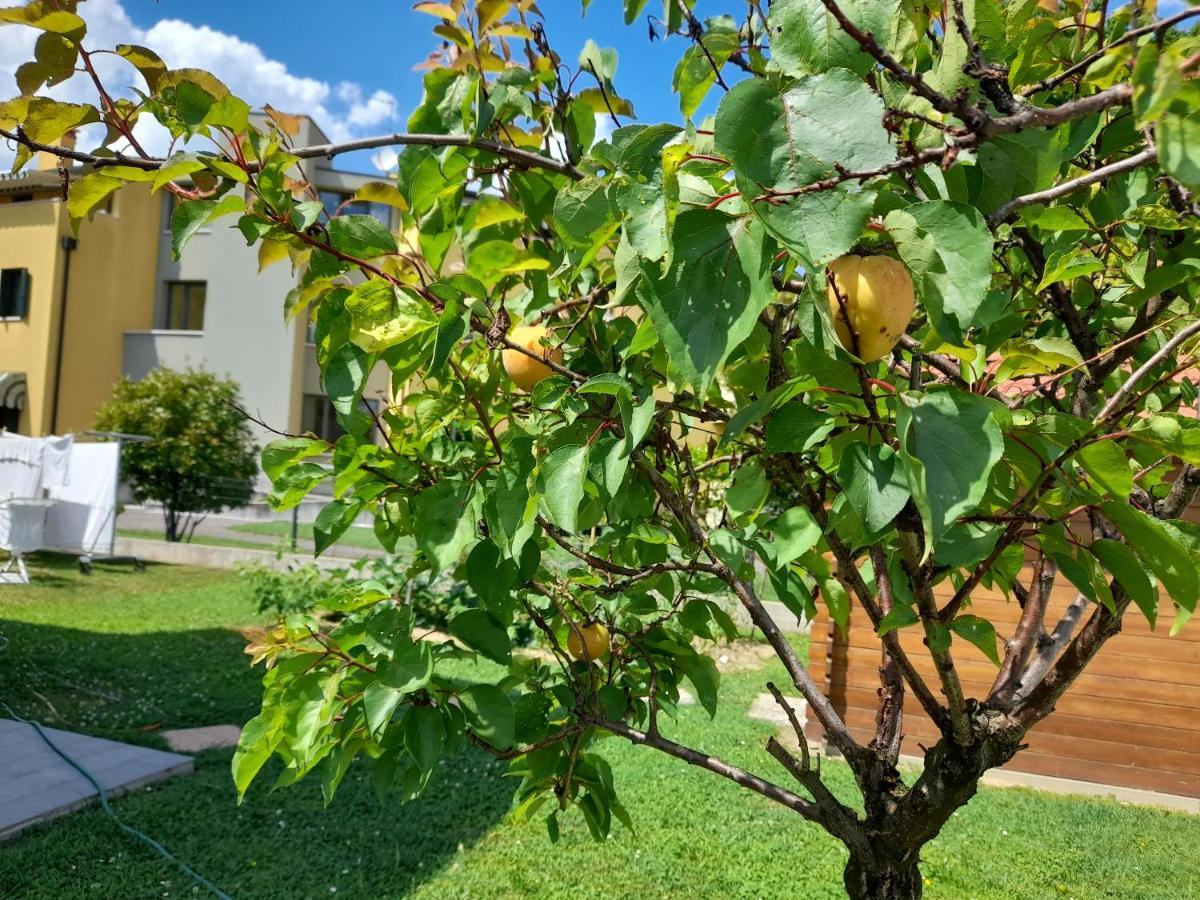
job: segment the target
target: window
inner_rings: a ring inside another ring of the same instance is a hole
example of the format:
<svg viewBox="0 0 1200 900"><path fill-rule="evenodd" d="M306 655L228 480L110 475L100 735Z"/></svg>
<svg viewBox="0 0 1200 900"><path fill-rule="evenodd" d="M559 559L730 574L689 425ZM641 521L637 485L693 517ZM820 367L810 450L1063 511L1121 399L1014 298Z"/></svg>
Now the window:
<svg viewBox="0 0 1200 900"><path fill-rule="evenodd" d="M158 327L166 330L203 331L206 294L206 282L166 282L166 301L164 305L163 314Z"/></svg>
<svg viewBox="0 0 1200 900"><path fill-rule="evenodd" d="M345 433L337 420L336 413L330 400L325 395L303 394L301 428L302 432L310 432L322 439L332 443ZM360 404L362 409L378 413L381 403L377 400L363 399ZM377 427L372 427L369 432L373 437L378 430Z"/></svg>
<svg viewBox="0 0 1200 900"><path fill-rule="evenodd" d="M0 269L0 318L24 319L28 313L28 309L31 280L28 270L23 268Z"/></svg>
<svg viewBox="0 0 1200 900"><path fill-rule="evenodd" d="M327 214L331 217L338 215L368 215L375 218L386 226L391 228L391 209L387 204L357 200L349 203L351 195L335 191L324 190L319 192L319 196Z"/></svg>

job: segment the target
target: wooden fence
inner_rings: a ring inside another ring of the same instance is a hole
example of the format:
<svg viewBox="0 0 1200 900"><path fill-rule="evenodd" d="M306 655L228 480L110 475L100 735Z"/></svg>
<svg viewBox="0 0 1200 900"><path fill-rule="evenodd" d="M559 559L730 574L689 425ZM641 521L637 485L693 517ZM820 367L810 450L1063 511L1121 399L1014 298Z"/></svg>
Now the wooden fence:
<svg viewBox="0 0 1200 900"><path fill-rule="evenodd" d="M1200 798L1200 621L1173 637L1167 636L1173 616L1171 604L1163 598L1157 631L1152 631L1138 610L1131 608L1124 619L1124 630L1110 641L1057 705L1057 711L1029 732L1028 746L1004 768L1008 769ZM836 630L831 636L828 618L823 614L813 624L810 670L857 738L865 743L873 734L879 677L880 643L862 609L854 609L847 636ZM971 644L956 637L951 648L967 696L986 697L998 668ZM976 590L969 610L992 621L1002 642L1011 635L1021 612L1018 604L997 591ZM905 697L903 753L919 756L938 738L937 729L911 697ZM917 625L901 630L901 642L918 670L939 697L938 681ZM1075 590L1059 575L1046 618L1053 624L1075 596ZM820 723L810 722L809 738L821 737ZM944 590L938 601L949 599Z"/></svg>

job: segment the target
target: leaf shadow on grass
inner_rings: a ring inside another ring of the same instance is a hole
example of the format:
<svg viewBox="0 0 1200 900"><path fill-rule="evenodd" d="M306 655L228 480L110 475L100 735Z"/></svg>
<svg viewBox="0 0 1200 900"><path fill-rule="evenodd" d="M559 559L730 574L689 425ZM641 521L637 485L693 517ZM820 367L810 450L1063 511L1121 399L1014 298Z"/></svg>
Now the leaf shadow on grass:
<svg viewBox="0 0 1200 900"><path fill-rule="evenodd" d="M508 814L516 784L502 777L503 767L473 749L441 763L427 794L408 803L375 790L369 764L354 764L330 806L324 807L317 774L296 786L274 792L268 788L277 772L265 771L239 807L230 774L231 749L198 753L195 771L113 801L121 821L147 833L233 897L283 898L338 894L353 897L404 896L451 864L463 849L480 840ZM258 710L260 671L250 670L239 634L223 628L137 634L103 633L0 618L0 632L10 643L0 660L0 696L21 715L50 726L164 748L161 729L244 722ZM188 877L120 831L95 807L28 830L0 850L0 897L45 898L162 896L166 881L190 895Z"/></svg>

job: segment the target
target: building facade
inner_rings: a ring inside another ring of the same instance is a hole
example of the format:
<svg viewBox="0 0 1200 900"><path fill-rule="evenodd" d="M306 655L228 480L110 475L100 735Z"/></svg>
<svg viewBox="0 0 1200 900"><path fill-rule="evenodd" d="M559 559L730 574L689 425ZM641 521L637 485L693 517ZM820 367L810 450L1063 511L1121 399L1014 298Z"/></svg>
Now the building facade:
<svg viewBox="0 0 1200 900"><path fill-rule="evenodd" d="M237 381L245 409L274 429L336 438L338 426L323 392L306 321L285 322L282 302L299 278L285 260L259 272L257 247L248 247L233 218L218 221L192 237L179 262L171 259L169 222L176 198L164 190L152 195L147 185L131 185L120 191L73 237L54 159L38 159L38 168L0 181L0 428L31 435L85 431L121 376L139 380L156 367L202 368ZM393 225L390 207L348 201L371 177L339 170L322 160L305 162L306 176L328 208L374 215ZM328 142L314 123L305 117L295 141L298 146ZM387 372L376 370L365 396L377 399L387 392ZM255 439L264 444L272 435L254 423Z"/></svg>

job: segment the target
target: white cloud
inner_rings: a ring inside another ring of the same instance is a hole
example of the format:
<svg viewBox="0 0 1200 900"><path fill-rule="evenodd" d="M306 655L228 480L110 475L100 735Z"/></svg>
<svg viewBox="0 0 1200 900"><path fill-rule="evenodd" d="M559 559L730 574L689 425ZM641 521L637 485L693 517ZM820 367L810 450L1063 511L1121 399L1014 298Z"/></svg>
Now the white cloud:
<svg viewBox="0 0 1200 900"><path fill-rule="evenodd" d="M119 0L91 0L83 12L88 22L87 46L105 49L121 42L143 44L160 54L170 68L194 67L211 71L254 108L269 104L282 111L309 114L332 141L340 141L391 127L397 111L397 99L387 91L377 90L367 97L361 85L345 81L333 86L327 82L291 72L285 63L269 58L257 45L218 30L173 18L159 20L147 29L140 29L130 20ZM12 85L16 68L31 57L36 33L28 28L0 27L0 85ZM114 94L128 95L132 86L141 81L131 68L121 60L108 55L97 57L97 66L103 80ZM84 77L78 76L49 92L58 98L78 102L95 102L94 90ZM167 137L153 122L143 120L134 133L148 151L162 153L167 147ZM12 152L0 144L0 166L7 168ZM101 132L93 131L82 136L81 145L98 140ZM0 88L0 96L16 90Z"/></svg>

